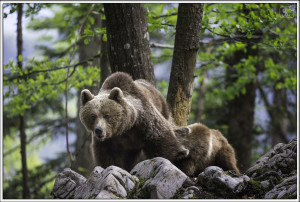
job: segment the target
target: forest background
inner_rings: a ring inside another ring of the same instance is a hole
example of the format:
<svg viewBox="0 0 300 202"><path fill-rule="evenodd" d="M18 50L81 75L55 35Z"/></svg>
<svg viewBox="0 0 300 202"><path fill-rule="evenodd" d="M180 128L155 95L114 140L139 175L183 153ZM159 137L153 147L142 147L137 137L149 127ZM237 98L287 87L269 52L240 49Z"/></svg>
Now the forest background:
<svg viewBox="0 0 300 202"><path fill-rule="evenodd" d="M117 28L108 23L114 18L105 15L104 5L100 3L91 4L73 3L26 3L22 4L2 3L1 13L3 28L3 56L1 74L3 85L1 91L2 97L3 137L2 169L3 198L50 198L56 174L68 166L86 176L94 166L91 161L89 148L90 136L80 122L78 115L80 91L86 87L96 94L105 78L116 70L116 62L122 62L123 58L121 54L117 55L118 60L113 60L110 39L111 35L107 32L106 25L112 33ZM198 48L195 67L192 71L192 81L191 108L188 123L200 122L219 130L225 135L236 150L239 168L244 171L248 168L262 155L279 142L286 143L297 136L297 55L297 41L298 3L206 3L192 6L202 8ZM173 57L177 51L175 42L176 32L180 27L177 23L179 5L170 3L162 4L143 3L118 7L106 7L111 13L118 8L125 13L126 9L136 8L139 15L133 12L127 19L136 18L138 22L146 18L145 24L130 24L139 29L146 29L149 40L149 53L147 71L151 72L143 77L154 83L167 99L168 97L170 76L176 62ZM131 66L124 68L136 79L144 75L133 75L143 70ZM125 49L124 43L118 43ZM183 37L189 37L187 32Z"/></svg>

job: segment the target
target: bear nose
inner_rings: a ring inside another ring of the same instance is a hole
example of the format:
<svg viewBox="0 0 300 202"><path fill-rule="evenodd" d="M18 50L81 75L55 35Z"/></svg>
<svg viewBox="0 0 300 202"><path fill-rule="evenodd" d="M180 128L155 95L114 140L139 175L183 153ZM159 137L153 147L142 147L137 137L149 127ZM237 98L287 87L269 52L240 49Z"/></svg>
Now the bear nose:
<svg viewBox="0 0 300 202"><path fill-rule="evenodd" d="M103 130L102 129L98 127L98 128L95 129L95 133L97 136L97 137L101 138L102 136Z"/></svg>

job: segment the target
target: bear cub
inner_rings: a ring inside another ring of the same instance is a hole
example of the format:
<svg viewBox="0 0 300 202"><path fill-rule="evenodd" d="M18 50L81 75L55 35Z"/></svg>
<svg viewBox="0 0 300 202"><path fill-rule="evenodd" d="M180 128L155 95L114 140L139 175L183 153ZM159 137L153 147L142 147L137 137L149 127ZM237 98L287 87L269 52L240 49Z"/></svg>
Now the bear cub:
<svg viewBox="0 0 300 202"><path fill-rule="evenodd" d="M225 170L233 170L239 174L239 170L236 165L236 161L235 154L233 147L229 144L226 138L217 130L210 129L204 125L199 123L194 124L186 126L188 127L183 127L175 128L175 133L181 143L190 151L188 157L177 161L174 164L185 173L190 176L194 176L205 170L204 169L209 166L218 166Z"/></svg>

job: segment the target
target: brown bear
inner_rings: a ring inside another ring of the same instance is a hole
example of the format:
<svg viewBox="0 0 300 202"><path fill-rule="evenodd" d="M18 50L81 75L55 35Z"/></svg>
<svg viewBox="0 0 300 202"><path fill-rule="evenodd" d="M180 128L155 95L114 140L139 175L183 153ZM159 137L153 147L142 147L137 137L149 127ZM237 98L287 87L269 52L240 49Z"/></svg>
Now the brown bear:
<svg viewBox="0 0 300 202"><path fill-rule="evenodd" d="M175 165L185 173L190 176L193 176L197 175L204 170L207 166L218 166L226 170L233 170L237 173L239 173L239 169L237 168L236 163L235 153L233 148L228 142L226 138L217 130L210 129L204 125L199 123L198 123L183 127L175 128L175 133L179 140L189 151L188 157L174 162ZM190 131L186 131L188 127Z"/></svg>
<svg viewBox="0 0 300 202"><path fill-rule="evenodd" d="M94 157L96 164L104 167L115 165L130 171L135 164L142 160L159 156L164 157L172 161L186 157L189 152L185 147L180 144L174 133L172 125L170 123L170 113L166 102L161 94L149 83L144 80L139 80L133 81L128 74L117 72L108 77L103 84L97 96L93 95L90 91L86 89L81 92L80 120L85 126L87 130L93 132L92 147Z"/></svg>

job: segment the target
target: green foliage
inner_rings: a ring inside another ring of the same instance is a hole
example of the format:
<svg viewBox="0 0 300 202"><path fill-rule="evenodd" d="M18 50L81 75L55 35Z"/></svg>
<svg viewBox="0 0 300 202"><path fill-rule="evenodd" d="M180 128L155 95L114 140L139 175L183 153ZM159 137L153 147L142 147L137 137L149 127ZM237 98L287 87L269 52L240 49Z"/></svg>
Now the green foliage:
<svg viewBox="0 0 300 202"><path fill-rule="evenodd" d="M74 88L79 89L86 85L91 86L99 80L100 69L96 67L92 67L84 68L76 63L69 65L69 57L65 56L64 58L60 58L56 61L51 61L46 58L42 62L32 61L28 63L28 68L24 70L15 65L11 62L4 68L9 70L13 76L7 77L4 80L4 84L9 90L5 92L4 101L8 100L8 102L5 106L10 113L10 116L14 116L18 114L24 114L24 111L29 109L36 104L46 98L51 99L51 98L56 99L65 91L65 80L66 82L68 67L70 70L68 77L70 77L68 89ZM19 59L23 57L19 57Z"/></svg>
<svg viewBox="0 0 300 202"><path fill-rule="evenodd" d="M177 17L178 7L174 4L143 4L147 11L146 17L148 25L148 29L150 36L151 41L155 42L159 42L163 41L164 44L174 45L175 28ZM172 59L173 51L172 49L155 49L152 53L153 62L156 64L162 63L166 61L170 61Z"/></svg>
<svg viewBox="0 0 300 202"><path fill-rule="evenodd" d="M162 93L165 98L167 97L168 87L168 83L164 80L160 82L157 82L157 86L158 90Z"/></svg>
<svg viewBox="0 0 300 202"><path fill-rule="evenodd" d="M289 94L287 99L293 103L290 108L284 108L284 106L274 106L274 108L279 107L282 112L282 117L286 117L286 114L290 114L288 121L296 120L295 107L297 83L297 45L295 41L297 38L295 4L244 3L224 4L213 3L211 4L205 4L202 25L202 40L206 43L201 43L198 60L202 63L197 69L196 74L197 78L194 91L189 123L194 123L196 118L210 127L218 129L227 137L229 136L228 131L228 110L227 103L231 100L243 95L247 95L247 84L252 83L259 83L266 92L269 99L276 90L288 90ZM253 131L255 138L265 136L266 141L270 142L270 136L271 122L263 123L256 121ZM265 153L272 146L261 144L261 141L255 141L252 154L252 162L256 161L262 154L262 149ZM204 99L204 112L199 117L195 117L198 105L199 99ZM206 77L205 91L203 95L199 95L198 91L202 83L205 71L208 71L208 77ZM296 135L296 127L290 126L289 133ZM257 97L262 103L260 95L258 92ZM256 116L261 113L255 113ZM236 55L240 56L238 59Z"/></svg>
<svg viewBox="0 0 300 202"><path fill-rule="evenodd" d="M47 7L47 4L33 3L26 3L25 6L25 17L31 17L31 18L39 12L43 7ZM17 3L4 3L3 6L4 10L6 8L10 8L9 13L7 13L3 12L3 18L7 18L8 15L11 14L15 13L17 10Z"/></svg>

